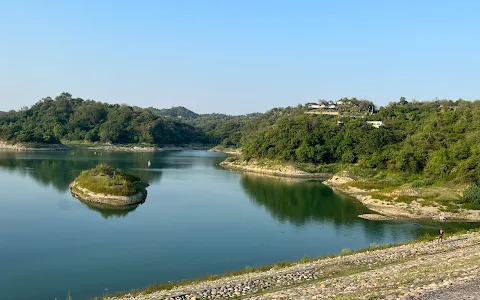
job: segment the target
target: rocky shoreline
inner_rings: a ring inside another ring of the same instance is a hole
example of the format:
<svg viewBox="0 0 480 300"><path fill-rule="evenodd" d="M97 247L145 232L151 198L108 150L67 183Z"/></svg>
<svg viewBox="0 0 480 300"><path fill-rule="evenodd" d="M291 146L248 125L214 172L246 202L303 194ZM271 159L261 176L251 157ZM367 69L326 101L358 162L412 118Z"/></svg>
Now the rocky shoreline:
<svg viewBox="0 0 480 300"><path fill-rule="evenodd" d="M365 190L353 187L346 186L345 184L355 180L347 176L324 173L310 173L296 169L293 165L281 165L270 162L264 162L252 161L248 162L237 159L229 158L219 164L226 169L238 171L247 172L279 177L313 179L322 179L329 178L322 182L334 190L356 198L358 200L369 209L378 214L367 214L359 215L360 218L379 221L398 219L430 219L440 221L455 221L480 222L480 210L462 210L455 212L442 211L439 207L428 206L415 203L408 205L406 203L380 200L373 198L370 194L371 190Z"/></svg>
<svg viewBox="0 0 480 300"><path fill-rule="evenodd" d="M0 149L4 150L15 151L63 151L71 149L67 146L62 144L42 145L34 145L36 146L25 144L12 144L1 141L0 142Z"/></svg>
<svg viewBox="0 0 480 300"><path fill-rule="evenodd" d="M224 148L220 147L216 146L218 147L214 147L208 150L208 152L219 152L228 154L237 156L242 154L241 150L236 148Z"/></svg>
<svg viewBox="0 0 480 300"><path fill-rule="evenodd" d="M400 203L376 199L368 194L372 191L346 186L345 184L354 180L347 176L342 176L336 175L323 182L323 183L336 191L344 193L354 197L360 201L364 205L371 210L376 212L380 215L361 215L360 217L371 220L402 219L430 219L440 221L467 221L476 222L480 221L480 210L461 210L458 212L453 212L441 211L439 207L425 206L414 204L408 205L405 203Z"/></svg>
<svg viewBox="0 0 480 300"><path fill-rule="evenodd" d="M296 169L296 168L290 165L281 165L277 164L265 165L264 163L252 161L248 162L235 160L232 161L228 159L220 163L221 166L227 169L239 171L256 173L281 177L300 178L317 178L324 179L332 176L332 174L324 173L310 173Z"/></svg>
<svg viewBox="0 0 480 300"><path fill-rule="evenodd" d="M170 300L215 299L233 298L258 300L275 299L331 299L342 296L346 299L410 299L422 295L426 296L435 291L470 282L480 275L480 232L471 232L466 234L451 236L442 243L435 241L415 243L383 249L372 248L360 253L327 258L305 263L301 263L285 268L273 268L267 271L250 273L208 281L199 282L146 294L128 295L102 298L112 300L155 300L166 299Z"/></svg>

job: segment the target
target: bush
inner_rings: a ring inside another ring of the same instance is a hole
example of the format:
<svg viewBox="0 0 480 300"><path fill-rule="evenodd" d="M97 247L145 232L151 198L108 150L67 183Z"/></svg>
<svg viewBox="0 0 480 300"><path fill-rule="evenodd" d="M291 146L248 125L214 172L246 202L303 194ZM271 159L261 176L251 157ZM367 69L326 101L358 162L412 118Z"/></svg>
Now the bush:
<svg viewBox="0 0 480 300"><path fill-rule="evenodd" d="M478 185L474 184L472 184L464 191L463 198L465 203L470 203L478 205L480 205L480 188Z"/></svg>
<svg viewBox="0 0 480 300"><path fill-rule="evenodd" d="M305 257L304 255L300 261L302 263L306 263L310 261L310 258L309 257L305 255Z"/></svg>
<svg viewBox="0 0 480 300"><path fill-rule="evenodd" d="M405 195L399 195L396 200L399 202L407 203L407 204L412 202L413 201L417 200L418 197L417 196Z"/></svg>
<svg viewBox="0 0 480 300"><path fill-rule="evenodd" d="M412 186L413 188L417 188L429 186L433 185L434 181L432 179L424 178L426 179L422 179L416 180L412 182Z"/></svg>
<svg viewBox="0 0 480 300"><path fill-rule="evenodd" d="M352 254L353 252L352 250L348 248L344 248L344 250L343 248L340 254L342 256L344 256Z"/></svg>

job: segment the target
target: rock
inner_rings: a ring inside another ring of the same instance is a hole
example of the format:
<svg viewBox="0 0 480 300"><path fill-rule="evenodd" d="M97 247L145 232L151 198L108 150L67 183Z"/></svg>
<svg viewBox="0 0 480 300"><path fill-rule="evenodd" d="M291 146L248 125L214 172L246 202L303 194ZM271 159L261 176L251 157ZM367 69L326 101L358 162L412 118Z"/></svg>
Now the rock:
<svg viewBox="0 0 480 300"><path fill-rule="evenodd" d="M369 220L381 221L388 220L392 220L395 218L391 217L378 214L362 214L357 217Z"/></svg>

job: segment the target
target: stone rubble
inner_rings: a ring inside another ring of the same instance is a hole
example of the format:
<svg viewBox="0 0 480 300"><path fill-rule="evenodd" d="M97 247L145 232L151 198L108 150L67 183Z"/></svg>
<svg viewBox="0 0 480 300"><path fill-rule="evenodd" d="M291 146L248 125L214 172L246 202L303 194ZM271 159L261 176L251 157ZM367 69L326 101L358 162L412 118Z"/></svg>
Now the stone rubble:
<svg viewBox="0 0 480 300"><path fill-rule="evenodd" d="M435 241L412 244L319 260L295 265L290 267L223 278L215 281L205 281L145 295L127 295L121 298L109 298L117 300L133 299L138 300L184 300L237 298L254 300L277 299L411 299L445 287L455 286L475 279L480 276L480 233L470 233L451 238L440 244Z"/></svg>

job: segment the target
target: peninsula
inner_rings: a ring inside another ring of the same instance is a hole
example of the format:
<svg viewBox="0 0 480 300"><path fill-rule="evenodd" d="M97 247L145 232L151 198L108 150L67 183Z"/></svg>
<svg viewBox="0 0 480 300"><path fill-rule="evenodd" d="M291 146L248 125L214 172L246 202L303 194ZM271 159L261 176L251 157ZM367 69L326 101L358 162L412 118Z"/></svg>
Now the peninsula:
<svg viewBox="0 0 480 300"><path fill-rule="evenodd" d="M147 195L146 187L150 185L143 181L138 177L134 175L126 173L119 169L115 169L106 164L100 164L94 168L84 171L70 184L70 188L71 192L74 197L83 201L89 201L113 207L122 207L134 205L144 202Z"/></svg>

